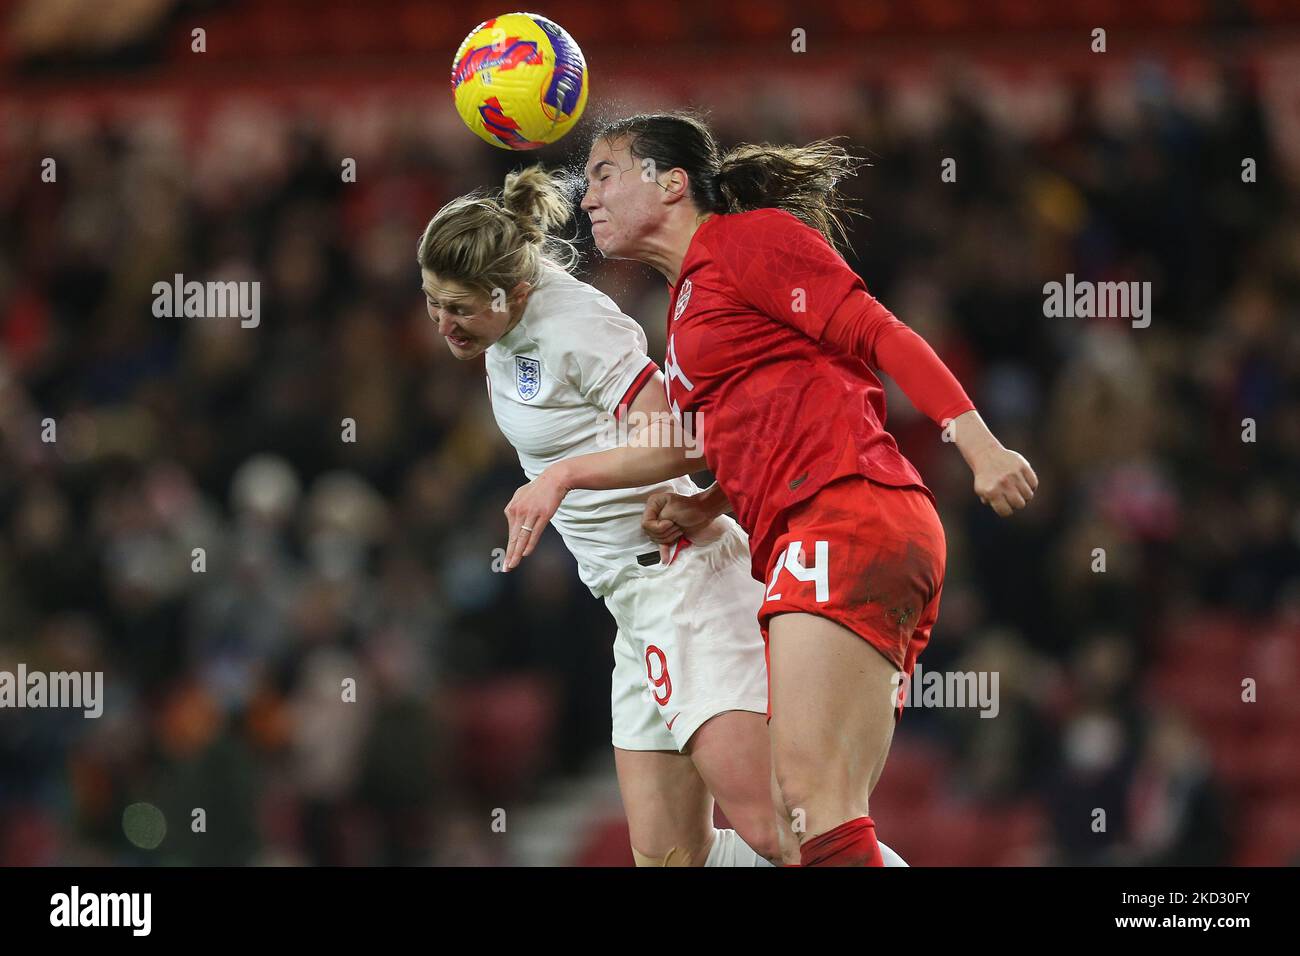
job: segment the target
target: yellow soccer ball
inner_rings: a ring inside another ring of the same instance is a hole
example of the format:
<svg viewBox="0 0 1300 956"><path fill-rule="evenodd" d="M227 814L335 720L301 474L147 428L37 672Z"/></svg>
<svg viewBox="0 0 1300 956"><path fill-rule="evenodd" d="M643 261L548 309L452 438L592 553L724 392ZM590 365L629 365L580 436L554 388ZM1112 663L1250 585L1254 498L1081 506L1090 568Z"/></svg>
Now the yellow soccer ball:
<svg viewBox="0 0 1300 956"><path fill-rule="evenodd" d="M574 40L561 26L546 18L532 13L511 13L482 22L462 42L453 60L451 82L457 112L468 127L484 140L503 149L530 150L557 141L577 123L585 107L588 94L588 74L583 54Z"/></svg>

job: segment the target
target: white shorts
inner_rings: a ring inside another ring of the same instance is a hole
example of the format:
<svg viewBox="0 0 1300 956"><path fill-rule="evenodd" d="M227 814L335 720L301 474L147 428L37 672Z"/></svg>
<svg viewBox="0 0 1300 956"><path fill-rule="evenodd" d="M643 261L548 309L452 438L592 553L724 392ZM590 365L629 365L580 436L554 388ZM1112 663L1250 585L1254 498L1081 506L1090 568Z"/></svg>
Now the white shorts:
<svg viewBox="0 0 1300 956"><path fill-rule="evenodd" d="M612 680L612 742L615 747L630 750L683 750L696 730L711 717L732 709L766 714L768 689L764 645L756 616L764 596L764 586L751 577L748 538L735 521L724 514L722 534L715 540L686 547L668 567L658 566L653 573L625 580L604 600L619 627L614 642L615 663Z"/></svg>

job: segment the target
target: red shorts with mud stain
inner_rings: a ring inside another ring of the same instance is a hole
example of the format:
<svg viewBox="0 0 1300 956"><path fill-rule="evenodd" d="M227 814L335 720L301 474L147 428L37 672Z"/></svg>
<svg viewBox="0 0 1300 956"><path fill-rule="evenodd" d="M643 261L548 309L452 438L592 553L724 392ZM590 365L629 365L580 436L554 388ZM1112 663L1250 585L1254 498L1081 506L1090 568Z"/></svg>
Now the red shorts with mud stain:
<svg viewBox="0 0 1300 956"><path fill-rule="evenodd" d="M768 563L766 595L758 616L766 645L770 618L779 613L805 612L833 620L862 637L911 680L917 658L927 644L938 614L946 560L946 537L931 499L921 488L885 486L862 476L851 476L834 482L786 512L784 533L775 540Z"/></svg>

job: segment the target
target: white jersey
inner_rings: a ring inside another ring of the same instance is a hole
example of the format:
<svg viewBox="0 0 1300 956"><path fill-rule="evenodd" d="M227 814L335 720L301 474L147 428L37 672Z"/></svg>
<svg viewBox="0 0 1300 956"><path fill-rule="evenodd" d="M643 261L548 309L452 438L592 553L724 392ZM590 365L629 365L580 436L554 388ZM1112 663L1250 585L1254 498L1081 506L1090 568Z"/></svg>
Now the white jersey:
<svg viewBox="0 0 1300 956"><path fill-rule="evenodd" d="M516 450L525 475L532 481L553 462L614 447L613 433L619 406L629 405L658 368L647 356L647 341L642 328L603 293L544 259L542 276L529 295L521 321L485 352L489 394L497 425ZM603 491L575 490L567 494L552 522L578 563L580 577L596 596L607 596L624 576L640 577L647 572L636 557L659 551L640 528L646 498L660 489L691 495L700 489L686 476L651 486Z"/></svg>

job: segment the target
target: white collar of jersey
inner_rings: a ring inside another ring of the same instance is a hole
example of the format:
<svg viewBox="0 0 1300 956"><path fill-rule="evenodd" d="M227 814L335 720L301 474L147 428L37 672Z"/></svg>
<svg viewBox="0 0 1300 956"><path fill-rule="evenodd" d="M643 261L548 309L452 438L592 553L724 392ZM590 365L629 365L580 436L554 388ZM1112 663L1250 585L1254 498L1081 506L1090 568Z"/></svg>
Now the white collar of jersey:
<svg viewBox="0 0 1300 956"><path fill-rule="evenodd" d="M536 296L548 283L550 271L560 271L558 266L553 265L547 260L543 258L541 277L530 293L529 298L525 305L524 312L519 322L496 342L490 348L495 349L499 348L504 354L512 354L529 349L533 341L525 329L531 318L535 316L540 308Z"/></svg>
<svg viewBox="0 0 1300 956"><path fill-rule="evenodd" d="M524 314L518 323L489 348L507 355L526 350L531 344L531 338L526 334L525 327L529 319L528 309L526 305Z"/></svg>

